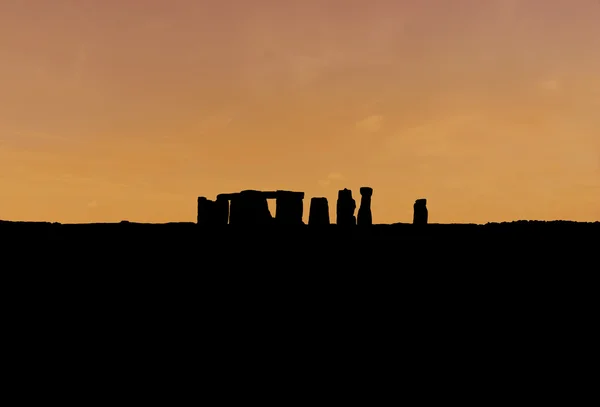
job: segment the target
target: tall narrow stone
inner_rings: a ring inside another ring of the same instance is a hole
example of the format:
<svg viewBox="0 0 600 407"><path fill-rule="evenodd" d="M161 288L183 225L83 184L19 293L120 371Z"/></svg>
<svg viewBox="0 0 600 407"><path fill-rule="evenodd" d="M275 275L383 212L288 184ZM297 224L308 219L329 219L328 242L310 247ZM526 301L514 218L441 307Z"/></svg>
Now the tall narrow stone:
<svg viewBox="0 0 600 407"><path fill-rule="evenodd" d="M275 218L278 224L283 225L299 225L303 224L302 218L303 216L303 202L304 194L303 192L281 191L276 191L276 213Z"/></svg>
<svg viewBox="0 0 600 407"><path fill-rule="evenodd" d="M227 225L229 220L229 199L222 196L218 196L214 204L214 212L215 224L219 226Z"/></svg>
<svg viewBox="0 0 600 407"><path fill-rule="evenodd" d="M244 217L244 209L242 200L239 195L239 193L234 194L230 194L229 201L230 199L229 216L229 225L235 225L242 224ZM219 198L217 196L217 201Z"/></svg>
<svg viewBox="0 0 600 407"><path fill-rule="evenodd" d="M336 222L338 225L345 226L356 225L356 219L354 214L356 207L356 203L352 196L352 191L348 189L343 189L338 192L338 197L336 211Z"/></svg>
<svg viewBox="0 0 600 407"><path fill-rule="evenodd" d="M215 220L214 218L215 210L214 206L215 202L209 200L205 197L198 197L197 204L197 224L203 226L208 226L213 224Z"/></svg>
<svg viewBox="0 0 600 407"><path fill-rule="evenodd" d="M426 206L427 200L425 199L417 199L414 204L413 209L414 207L413 224L418 225L424 225L428 223L428 210Z"/></svg>
<svg viewBox="0 0 600 407"><path fill-rule="evenodd" d="M371 199L373 191L373 189L369 187L360 187L361 200L360 207L358 213L357 221L358 225L372 225Z"/></svg>
<svg viewBox="0 0 600 407"><path fill-rule="evenodd" d="M308 224L315 226L324 226L330 224L330 220L328 203L327 198L323 197L313 197L310 204L309 217Z"/></svg>
<svg viewBox="0 0 600 407"><path fill-rule="evenodd" d="M250 190L246 190L232 196L231 200L230 219L230 224L235 225L263 225L270 224L272 220L272 217L268 208L267 200L265 196L261 191Z"/></svg>

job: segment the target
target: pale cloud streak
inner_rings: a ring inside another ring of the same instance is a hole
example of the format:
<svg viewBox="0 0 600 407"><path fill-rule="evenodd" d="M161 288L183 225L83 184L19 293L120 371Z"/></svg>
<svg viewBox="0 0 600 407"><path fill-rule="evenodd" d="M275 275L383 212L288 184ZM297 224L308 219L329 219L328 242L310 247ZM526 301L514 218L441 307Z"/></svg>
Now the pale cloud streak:
<svg viewBox="0 0 600 407"><path fill-rule="evenodd" d="M375 133L381 130L383 123L383 115L372 115L357 122L356 125L357 130L369 133Z"/></svg>
<svg viewBox="0 0 600 407"><path fill-rule="evenodd" d="M333 172L328 174L326 178L319 180L318 183L321 187L326 188L324 187L329 187L331 184L344 179L343 175L337 172Z"/></svg>
<svg viewBox="0 0 600 407"><path fill-rule="evenodd" d="M548 79L540 82L539 85L540 88L547 91L556 91L560 90L561 85L559 80L557 79Z"/></svg>

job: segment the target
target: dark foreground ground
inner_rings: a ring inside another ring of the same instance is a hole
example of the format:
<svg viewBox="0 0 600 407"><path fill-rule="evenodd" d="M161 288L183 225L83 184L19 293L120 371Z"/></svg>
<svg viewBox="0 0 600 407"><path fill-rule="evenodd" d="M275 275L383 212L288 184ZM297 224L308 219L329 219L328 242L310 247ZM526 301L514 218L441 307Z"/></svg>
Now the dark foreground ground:
<svg viewBox="0 0 600 407"><path fill-rule="evenodd" d="M312 228L245 230L241 229L203 230L192 224L130 224L64 225L0 222L0 274L2 279L3 325L5 348L18 358L17 368L32 369L48 378L57 375L53 366L69 367L74 373L89 370L110 372L107 377L129 384L134 377L150 383L153 377L163 385L169 377L180 385L195 380L229 395L235 377L262 380L296 395L306 391L305 379L331 387L333 378L356 384L338 391L348 395L372 380L380 387L404 385L417 393L420 399L438 392L448 398L465 385L465 395L497 383L501 388L487 390L487 396L506 393L508 384L521 383L538 396L554 390L534 388L534 381L559 380L561 389L567 379L582 371L594 345L598 291L600 223L541 222L477 225L377 225L366 229ZM250 385L243 393L248 397L258 388ZM290 383L301 383L302 389L290 390ZM576 379L580 387L587 380L585 375ZM371 401L378 391L365 396ZM271 371L268 379L259 372ZM86 383L86 374L77 380Z"/></svg>
<svg viewBox="0 0 600 407"><path fill-rule="evenodd" d="M600 223L554 222L519 222L480 225L462 224L431 224L420 227L409 224L377 225L369 227L342 228L334 225L324 228L314 228L306 226L288 228L276 227L247 229L228 226L220 229L204 229L192 223L142 224L124 222L112 224L76 224L0 222L0 239L3 249L2 256L18 259L19 268L39 261L65 268L74 265L87 268L108 267L113 270L130 269L161 270L173 272L194 271L227 273L269 271L295 273L301 270L305 273L326 271L330 273L359 271L374 273L440 272L444 270L489 270L504 267L505 272L526 268L530 270L550 267L567 269L596 260L600 238Z"/></svg>
<svg viewBox="0 0 600 407"><path fill-rule="evenodd" d="M340 228L335 225L322 229L308 227L247 229L227 227L223 229L203 229L193 223L147 224L128 223L68 225L45 223L15 223L1 222L0 226L1 256L4 275L37 275L49 279L46 283L55 285L64 279L64 286L80 281L92 290L103 286L118 289L129 286L140 287L132 292L142 295L158 289L156 296L189 298L214 295L221 290L241 296L262 292L281 294L319 291L337 295L353 295L364 298L388 298L381 293L404 297L424 292L439 298L448 298L459 292L480 293L500 292L507 288L550 294L552 290L541 289L545 285L560 287L563 296L568 283L578 281L582 288L597 287L583 282L596 277L599 269L600 223L550 222L520 222L481 225L431 224L419 227L409 224L380 225L364 228Z"/></svg>
<svg viewBox="0 0 600 407"><path fill-rule="evenodd" d="M125 223L77 225L42 223L18 223L0 222L0 265L4 278L31 279L31 287L36 286L46 293L52 293L49 287L79 295L105 295L109 304L120 298L148 298L170 304L219 298L214 304L226 307L234 301L275 303L296 297L296 303L308 306L324 299L343 298L374 304L384 301L403 302L413 297L420 308L436 303L458 303L469 297L468 304L502 296L501 304L509 306L520 298L548 297L557 300L581 301L593 298L582 293L598 291L597 276L600 269L600 223L550 222L520 222L479 225L430 224L420 228L409 224L377 225L366 228L341 228L334 225L321 229L307 227L248 229L227 227L223 229L203 229L192 223L154 224Z"/></svg>

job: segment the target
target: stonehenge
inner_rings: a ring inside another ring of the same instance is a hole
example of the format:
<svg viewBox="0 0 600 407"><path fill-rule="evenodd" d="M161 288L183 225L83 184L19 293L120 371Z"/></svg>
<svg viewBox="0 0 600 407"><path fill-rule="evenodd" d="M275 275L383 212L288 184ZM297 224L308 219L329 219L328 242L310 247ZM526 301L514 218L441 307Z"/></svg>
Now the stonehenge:
<svg viewBox="0 0 600 407"><path fill-rule="evenodd" d="M227 225L229 220L229 213L230 209L229 201L218 196L213 207L213 212L212 216L214 216L215 220L215 225L221 226L223 225Z"/></svg>
<svg viewBox="0 0 600 407"><path fill-rule="evenodd" d="M428 223L428 210L426 206L428 200L424 199L417 199L414 204L413 223L415 225L424 225Z"/></svg>
<svg viewBox="0 0 600 407"><path fill-rule="evenodd" d="M211 225L214 219L213 212L214 214L214 206L215 202L207 199L206 197L198 197L197 202L197 224L199 225L206 226Z"/></svg>
<svg viewBox="0 0 600 407"><path fill-rule="evenodd" d="M278 191L276 193L276 212L275 219L279 225L296 225L303 224L302 220L303 216L303 204L304 192Z"/></svg>
<svg viewBox="0 0 600 407"><path fill-rule="evenodd" d="M232 225L236 226L281 225L287 226L304 225L303 218L304 212L303 208L304 192L281 190L272 191L245 190L235 193L218 194L214 201L202 196L198 197L197 216L197 224L203 226L217 226ZM357 216L355 214L357 206L351 190L347 188L338 191L338 197L336 205L336 218L335 223L340 226L367 226L373 224L371 205L373 191L372 187L360 187L361 198ZM328 200L324 197L312 197L310 203L308 225L322 226L331 224ZM427 216L426 199L418 199L414 205L413 224L427 224ZM270 212L267 199L274 199L276 204L274 217Z"/></svg>
<svg viewBox="0 0 600 407"><path fill-rule="evenodd" d="M246 190L231 196L230 199L230 216L229 223L232 225L262 225L271 223L273 219L268 207L267 199L262 192L253 190ZM225 199L222 195L220 199Z"/></svg>
<svg viewBox="0 0 600 407"><path fill-rule="evenodd" d="M371 200L373 189L369 187L360 187L361 200L360 207L358 213L357 220L357 224L362 226L367 225L372 225Z"/></svg>
<svg viewBox="0 0 600 407"><path fill-rule="evenodd" d="M205 197L198 197L197 222L198 225L209 226L215 226L227 224L229 216L229 202L218 198L214 201L209 200Z"/></svg>
<svg viewBox="0 0 600 407"><path fill-rule="evenodd" d="M356 219L354 214L356 207L356 203L352 196L352 191L346 188L345 189L338 191L338 197L336 211L336 221L337 225L344 226L351 226L356 225Z"/></svg>
<svg viewBox="0 0 600 407"><path fill-rule="evenodd" d="M309 214L308 224L312 226L320 226L329 225L330 221L329 208L327 198L323 197L313 197L311 200Z"/></svg>
<svg viewBox="0 0 600 407"><path fill-rule="evenodd" d="M211 201L204 197L198 197L198 209L197 224L207 226L226 225L226 224L243 226L254 225L268 225L272 224L289 225L302 225L304 192L244 190L238 193L222 194L217 195L216 201ZM267 199L276 199L276 213L274 218L270 212Z"/></svg>

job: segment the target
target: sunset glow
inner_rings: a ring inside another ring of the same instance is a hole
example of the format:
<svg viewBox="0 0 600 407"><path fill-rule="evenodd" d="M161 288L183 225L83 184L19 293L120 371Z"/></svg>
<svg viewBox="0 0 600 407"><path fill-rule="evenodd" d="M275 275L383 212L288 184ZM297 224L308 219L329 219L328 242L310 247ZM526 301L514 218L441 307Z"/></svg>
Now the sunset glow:
<svg viewBox="0 0 600 407"><path fill-rule="evenodd" d="M311 196L327 196L333 216L338 189L351 188L357 201L361 185L374 188L372 206L374 223L411 222L414 199L427 198L430 223L508 221L518 219L600 221L600 0L20 0L0 0L0 219L75 222L135 221L144 222L196 221L196 197L248 189L305 191L305 221Z"/></svg>

